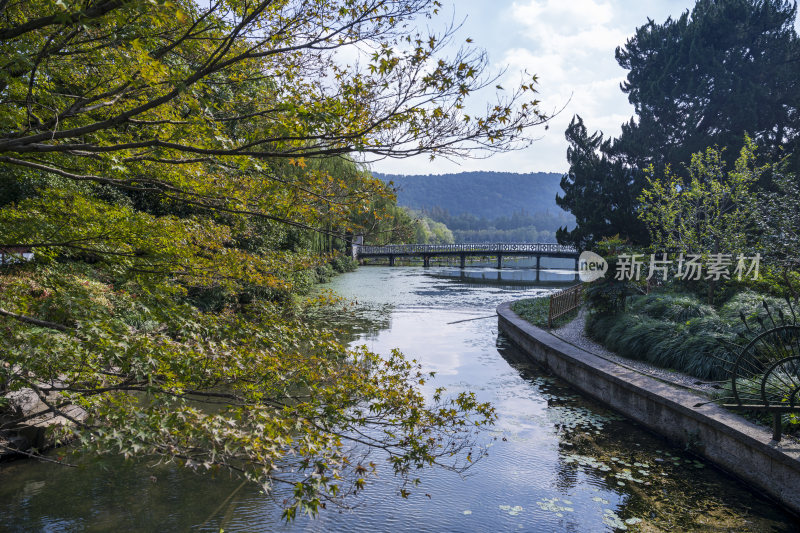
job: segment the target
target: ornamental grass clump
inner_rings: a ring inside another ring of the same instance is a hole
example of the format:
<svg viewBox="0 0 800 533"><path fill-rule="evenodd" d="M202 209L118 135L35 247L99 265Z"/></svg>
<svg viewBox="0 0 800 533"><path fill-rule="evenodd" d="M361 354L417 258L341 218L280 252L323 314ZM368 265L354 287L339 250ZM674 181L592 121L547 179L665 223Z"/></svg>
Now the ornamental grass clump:
<svg viewBox="0 0 800 533"><path fill-rule="evenodd" d="M754 293L743 293L736 296L718 311L689 294L657 293L629 298L628 310L614 315L591 315L587 323L587 334L623 357L644 361L660 367L680 371L701 379L712 380L723 380L728 377L730 366L744 339L740 334L745 328L739 316L760 316L765 313L761 298L754 297ZM768 305L777 304L769 298Z"/></svg>
<svg viewBox="0 0 800 533"><path fill-rule="evenodd" d="M631 310L643 313L655 318L663 318L673 321L682 322L696 317L709 316L715 314L713 307L699 302L697 298L688 294L670 294L668 293L656 298L650 295L631 298Z"/></svg>

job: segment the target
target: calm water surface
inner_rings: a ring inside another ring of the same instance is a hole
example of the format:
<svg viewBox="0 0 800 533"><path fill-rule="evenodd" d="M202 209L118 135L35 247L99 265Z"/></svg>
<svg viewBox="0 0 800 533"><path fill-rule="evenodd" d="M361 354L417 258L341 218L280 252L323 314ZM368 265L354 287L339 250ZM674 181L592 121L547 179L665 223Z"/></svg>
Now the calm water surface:
<svg viewBox="0 0 800 533"><path fill-rule="evenodd" d="M174 467L149 468L111 458L71 457L82 466L77 469L21 461L0 466L0 530L17 531L352 531L465 532L478 531L583 532L606 531L799 531L800 525L777 506L751 492L731 478L576 393L573 389L525 361L521 354L498 335L494 308L501 301L543 294L572 279L568 273L549 272L542 275L543 285L532 285L530 272L514 268L497 270L474 268L464 274L453 268L373 267L338 277L328 287L359 303L353 313L341 317L341 323L359 337L357 342L381 353L396 347L438 374L431 387L446 386L451 393L470 389L496 406L500 420L482 436L490 454L462 475L439 469L424 470L421 484L406 501L397 496L399 484L390 474L374 479L351 509L329 509L313 520L304 517L287 526L280 521L280 506L254 488L226 475L211 479Z"/></svg>

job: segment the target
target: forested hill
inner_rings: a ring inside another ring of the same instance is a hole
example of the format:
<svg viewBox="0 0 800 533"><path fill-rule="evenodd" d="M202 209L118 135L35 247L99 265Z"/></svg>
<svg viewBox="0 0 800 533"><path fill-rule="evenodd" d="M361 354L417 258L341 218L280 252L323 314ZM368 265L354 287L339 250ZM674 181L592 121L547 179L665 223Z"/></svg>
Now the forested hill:
<svg viewBox="0 0 800 533"><path fill-rule="evenodd" d="M385 181L392 181L398 189L398 204L415 209L428 211L436 207L443 209L452 215L470 214L480 218L493 219L509 216L513 213L525 212L531 214L548 211L552 214L560 214L564 212L555 204L556 193L561 192L559 185L561 174L555 173L530 173L488 172L478 171L453 174L431 175L399 175L372 173L377 177Z"/></svg>

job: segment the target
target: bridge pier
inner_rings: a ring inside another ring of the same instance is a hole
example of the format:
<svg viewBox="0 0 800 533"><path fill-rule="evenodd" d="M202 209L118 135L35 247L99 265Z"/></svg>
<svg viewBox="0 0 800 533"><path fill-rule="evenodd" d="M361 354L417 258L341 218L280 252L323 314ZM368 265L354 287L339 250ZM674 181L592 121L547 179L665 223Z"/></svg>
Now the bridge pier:
<svg viewBox="0 0 800 533"><path fill-rule="evenodd" d="M502 254L499 254L498 252L497 259L497 269L501 269L502 267Z"/></svg>
<svg viewBox="0 0 800 533"><path fill-rule="evenodd" d="M428 255L423 255L423 261L424 267L429 267L430 265L430 256Z"/></svg>
<svg viewBox="0 0 800 533"><path fill-rule="evenodd" d="M395 256L393 255L389 255L389 266L395 266Z"/></svg>
<svg viewBox="0 0 800 533"><path fill-rule="evenodd" d="M465 268L466 260L466 254L462 253L460 255L460 268L463 269Z"/></svg>
<svg viewBox="0 0 800 533"><path fill-rule="evenodd" d="M536 259L536 277L535 281L540 281L540 270L541 256L537 254Z"/></svg>
<svg viewBox="0 0 800 533"><path fill-rule="evenodd" d="M579 257L576 257L575 260L575 270L574 281L579 281Z"/></svg>

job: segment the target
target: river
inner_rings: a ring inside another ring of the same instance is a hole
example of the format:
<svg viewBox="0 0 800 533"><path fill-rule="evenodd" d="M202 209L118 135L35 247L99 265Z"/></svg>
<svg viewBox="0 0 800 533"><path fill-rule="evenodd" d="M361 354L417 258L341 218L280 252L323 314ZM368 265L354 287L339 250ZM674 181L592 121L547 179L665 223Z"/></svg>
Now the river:
<svg viewBox="0 0 800 533"><path fill-rule="evenodd" d="M406 500L398 497L398 481L388 474L371 480L349 509L326 509L315 520L303 516L287 526L280 521L280 505L265 497L256 488L224 475L210 479L170 465L151 468L113 458L94 459L75 453L76 469L23 461L0 465L0 531L300 531L419 532L524 531L528 532L663 531L797 531L800 527L791 516L734 479L586 398L526 360L498 334L494 309L499 302L548 293L554 285L572 280L568 273L544 272L541 286L530 282L530 271L512 267L501 271L471 267L465 276L451 268L390 267L370 266L336 278L327 287L358 303L353 313L340 317L340 323L370 349L384 353L395 347L438 374L430 387L446 386L450 394L469 389L495 405L499 416L496 425L482 435L489 454L461 475L437 467L422 472L422 483Z"/></svg>

